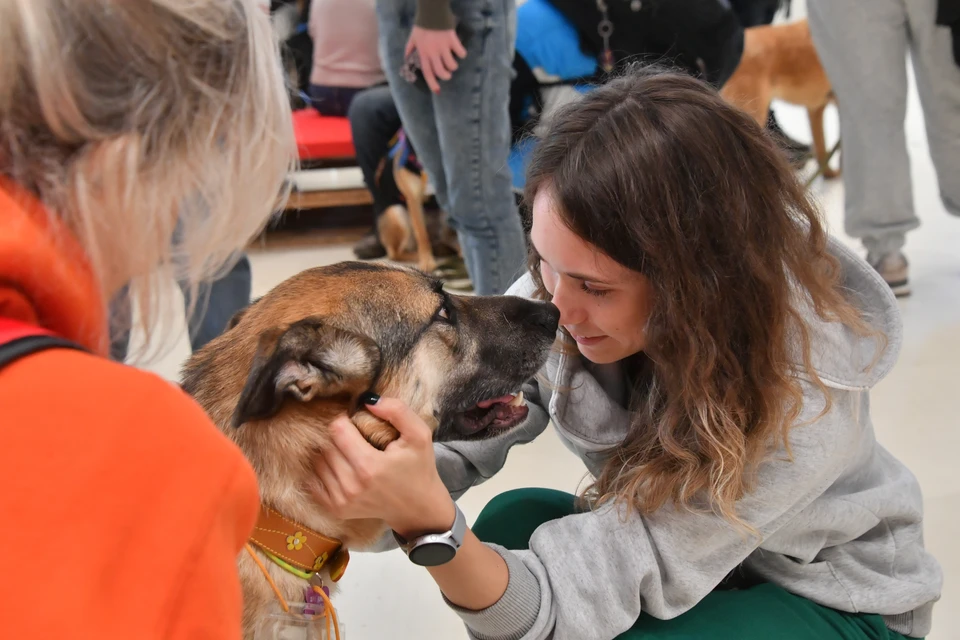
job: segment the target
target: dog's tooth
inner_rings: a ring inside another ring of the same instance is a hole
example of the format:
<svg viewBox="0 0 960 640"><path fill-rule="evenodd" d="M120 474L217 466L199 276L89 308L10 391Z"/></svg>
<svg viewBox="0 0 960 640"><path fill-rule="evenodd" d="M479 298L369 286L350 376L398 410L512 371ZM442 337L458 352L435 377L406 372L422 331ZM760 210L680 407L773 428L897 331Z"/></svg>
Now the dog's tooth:
<svg viewBox="0 0 960 640"><path fill-rule="evenodd" d="M508 403L511 406L520 406L523 404L524 400L523 392L521 390L514 398L513 400Z"/></svg>

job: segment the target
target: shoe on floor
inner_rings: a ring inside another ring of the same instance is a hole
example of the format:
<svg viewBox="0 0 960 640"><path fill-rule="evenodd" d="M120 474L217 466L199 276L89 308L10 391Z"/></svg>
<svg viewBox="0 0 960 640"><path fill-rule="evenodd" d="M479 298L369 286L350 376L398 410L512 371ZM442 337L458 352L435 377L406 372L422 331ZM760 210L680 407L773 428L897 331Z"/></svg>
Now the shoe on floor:
<svg viewBox="0 0 960 640"><path fill-rule="evenodd" d="M357 259L364 260L370 260L382 258L386 256L386 251L376 234L371 231L357 242L353 247L353 252Z"/></svg>
<svg viewBox="0 0 960 640"><path fill-rule="evenodd" d="M897 297L909 296L911 292L909 282L909 263L901 252L897 251L879 256L868 256L868 261L885 281Z"/></svg>

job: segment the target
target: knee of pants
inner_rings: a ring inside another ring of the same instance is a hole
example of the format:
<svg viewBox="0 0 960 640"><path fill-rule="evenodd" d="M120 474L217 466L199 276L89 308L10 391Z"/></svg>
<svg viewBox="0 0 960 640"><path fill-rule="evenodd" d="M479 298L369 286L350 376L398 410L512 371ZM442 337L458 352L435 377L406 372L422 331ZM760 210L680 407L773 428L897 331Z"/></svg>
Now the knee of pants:
<svg viewBox="0 0 960 640"><path fill-rule="evenodd" d="M367 92L361 92L355 96L348 108L347 113L347 117L351 124L359 123L361 124L371 118L376 109L377 99Z"/></svg>
<svg viewBox="0 0 960 640"><path fill-rule="evenodd" d="M497 495L485 507L473 526L474 533L483 541L495 543L510 549L521 549L526 548L534 531L542 524L576 513L576 499L573 495L555 490L530 488L513 490Z"/></svg>

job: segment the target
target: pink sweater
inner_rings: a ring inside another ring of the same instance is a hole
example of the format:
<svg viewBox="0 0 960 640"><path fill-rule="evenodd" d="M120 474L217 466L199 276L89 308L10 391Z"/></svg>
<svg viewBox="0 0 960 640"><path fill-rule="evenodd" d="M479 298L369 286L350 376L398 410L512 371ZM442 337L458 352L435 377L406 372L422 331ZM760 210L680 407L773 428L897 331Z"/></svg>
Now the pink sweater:
<svg viewBox="0 0 960 640"><path fill-rule="evenodd" d="M309 31L314 43L314 57L310 83L317 85L357 88L363 88L386 82L378 54L378 31L374 0L314 0L311 6L309 21Z"/></svg>

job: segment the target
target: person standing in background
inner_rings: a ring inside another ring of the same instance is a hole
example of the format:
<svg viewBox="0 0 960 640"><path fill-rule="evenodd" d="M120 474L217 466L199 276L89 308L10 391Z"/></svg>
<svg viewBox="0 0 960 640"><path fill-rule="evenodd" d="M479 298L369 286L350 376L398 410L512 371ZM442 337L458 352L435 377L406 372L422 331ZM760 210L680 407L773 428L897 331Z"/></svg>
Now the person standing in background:
<svg viewBox="0 0 960 640"><path fill-rule="evenodd" d="M381 60L405 130L431 180L440 206L448 213L450 224L457 231L468 271L477 295L502 294L523 268L526 250L523 232L514 197L508 161L511 140L509 102L517 11L513 0L377 0ZM422 72L423 82L411 82L412 65L418 64Z"/></svg>
<svg viewBox="0 0 960 640"><path fill-rule="evenodd" d="M251 262L245 252L241 252L231 261L232 265L222 276L200 283L195 293L187 280L177 280L184 300L184 309L191 352L196 352L223 332L231 318L250 303L252 284ZM131 292L126 285L110 302L111 332L110 358L118 362L125 362L129 354L130 332L134 320L130 300ZM141 354L135 352L133 360L138 359Z"/></svg>
<svg viewBox="0 0 960 640"><path fill-rule="evenodd" d="M915 213L904 122L908 95L906 56L909 51L926 125L928 142L939 185L941 200L948 213L960 216L960 76L950 24L960 26L960 11L956 12L957 21L951 20L949 8L960 4L952 0L876 0L867 6L855 0L809 0L808 10L811 33L838 100L843 146L842 160L845 190L845 229L847 234L861 239L867 251L867 259L899 297L910 294L908 262L902 251L907 233L921 224Z"/></svg>
<svg viewBox="0 0 960 640"><path fill-rule="evenodd" d="M377 51L378 34L374 0L312 0L309 16L309 32L313 42L313 60L309 92L313 107L322 115L346 117L353 98L361 91L386 82Z"/></svg>

